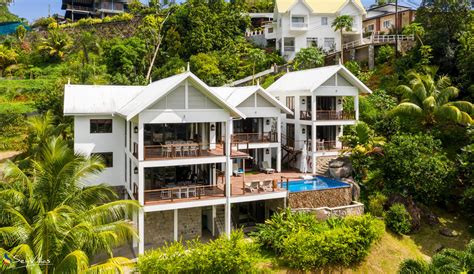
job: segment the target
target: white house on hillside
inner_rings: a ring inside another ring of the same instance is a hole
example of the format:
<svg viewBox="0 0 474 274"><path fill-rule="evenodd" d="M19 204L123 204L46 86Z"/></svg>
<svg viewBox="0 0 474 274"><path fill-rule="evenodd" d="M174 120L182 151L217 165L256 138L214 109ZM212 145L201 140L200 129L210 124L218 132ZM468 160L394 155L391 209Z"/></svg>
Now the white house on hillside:
<svg viewBox="0 0 474 274"><path fill-rule="evenodd" d="M285 149L285 155L281 158L289 162L294 161L295 167L301 167L301 161L307 161L310 173L316 174L317 165L317 158L324 156L336 156L342 148L339 138L343 133L344 126L353 125L359 118L359 94L370 94L371 90L360 81L347 69L342 65L337 65L287 73L270 86L267 91L285 104L294 114L287 114L283 119L283 127L282 144ZM303 158L303 154L307 154L307 159ZM306 146L307 153L302 153ZM350 109L344 105L351 105Z"/></svg>
<svg viewBox="0 0 474 274"><path fill-rule="evenodd" d="M366 12L360 0L276 0L275 2L273 23L266 25L265 35L267 39L275 39L277 49L285 59L290 60L294 58L296 53L302 48L313 47L320 47L327 51L336 50L340 50L340 32L336 32L331 26L332 22L337 16L344 15L349 15L353 17L353 27L351 31L344 31L344 43L350 42L356 40L361 40L363 32L362 21Z"/></svg>
<svg viewBox="0 0 474 274"><path fill-rule="evenodd" d="M76 151L86 155L98 154L104 158L107 167L104 172L89 180L89 184L106 183L123 190L128 198L138 200L144 209L134 216L138 228L139 240L134 244L141 255L145 250L162 244L166 241L193 239L205 235L229 234L233 225L240 226L245 218L239 207L251 207L253 212L258 212L257 218L265 218L283 204L287 194L286 190L276 189L276 185L257 186L258 190L248 185L241 179L233 184L231 178L235 164L239 169L245 169L244 162L256 165L266 163L266 168L280 170L281 148L281 114L292 115L291 111L259 86L240 88L211 88L189 71L142 86L109 86L65 85L64 114L74 117L74 146Z"/></svg>

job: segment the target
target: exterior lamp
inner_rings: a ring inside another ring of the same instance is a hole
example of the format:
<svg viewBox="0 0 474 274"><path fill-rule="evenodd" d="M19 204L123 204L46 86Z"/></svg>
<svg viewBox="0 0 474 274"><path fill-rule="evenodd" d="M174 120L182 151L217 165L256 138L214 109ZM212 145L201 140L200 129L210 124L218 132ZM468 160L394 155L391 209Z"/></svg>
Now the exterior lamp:
<svg viewBox="0 0 474 274"><path fill-rule="evenodd" d="M135 167L134 170L134 174L138 174L138 167Z"/></svg>
<svg viewBox="0 0 474 274"><path fill-rule="evenodd" d="M270 154L270 150L267 148L265 151L266 154Z"/></svg>
<svg viewBox="0 0 474 274"><path fill-rule="evenodd" d="M211 131L215 131L215 124L211 124L210 129Z"/></svg>
<svg viewBox="0 0 474 274"><path fill-rule="evenodd" d="M301 103L304 105L306 102L305 98L302 98Z"/></svg>
<svg viewBox="0 0 474 274"><path fill-rule="evenodd" d="M267 126L270 125L270 120L268 119L267 118L266 123Z"/></svg>
<svg viewBox="0 0 474 274"><path fill-rule="evenodd" d="M342 104L342 100L340 99L338 99L338 103L339 105Z"/></svg>
<svg viewBox="0 0 474 274"><path fill-rule="evenodd" d="M134 133L138 133L138 127L136 125L134 128Z"/></svg>
<svg viewBox="0 0 474 274"><path fill-rule="evenodd" d="M302 130L302 134L306 134L306 130L303 126Z"/></svg>

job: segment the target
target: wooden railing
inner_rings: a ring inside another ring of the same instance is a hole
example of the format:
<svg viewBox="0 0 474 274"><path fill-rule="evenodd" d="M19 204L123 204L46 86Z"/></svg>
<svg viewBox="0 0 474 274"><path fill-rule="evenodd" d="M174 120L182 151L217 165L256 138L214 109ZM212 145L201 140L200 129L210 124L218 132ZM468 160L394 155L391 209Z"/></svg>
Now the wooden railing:
<svg viewBox="0 0 474 274"><path fill-rule="evenodd" d="M317 110L316 113L316 119L319 120L351 120L355 119L355 112L351 111L345 111L325 110Z"/></svg>
<svg viewBox="0 0 474 274"><path fill-rule="evenodd" d="M95 10L91 7L76 5L67 4L66 6L66 10L79 11L93 12Z"/></svg>
<svg viewBox="0 0 474 274"><path fill-rule="evenodd" d="M199 199L207 197L225 197L224 191L218 187L213 185L189 185L187 186L146 190L144 192L145 202L162 201L168 201L172 202L176 200L185 199Z"/></svg>
<svg viewBox="0 0 474 274"><path fill-rule="evenodd" d="M193 157L212 156L223 156L223 150L212 150L212 154L211 152L209 143L178 143L174 144L152 145L144 145L144 158L145 160L149 159L168 158Z"/></svg>
<svg viewBox="0 0 474 274"><path fill-rule="evenodd" d="M278 142L277 132L266 132L264 133L238 133L232 134L232 143L255 143L263 143L274 142Z"/></svg>

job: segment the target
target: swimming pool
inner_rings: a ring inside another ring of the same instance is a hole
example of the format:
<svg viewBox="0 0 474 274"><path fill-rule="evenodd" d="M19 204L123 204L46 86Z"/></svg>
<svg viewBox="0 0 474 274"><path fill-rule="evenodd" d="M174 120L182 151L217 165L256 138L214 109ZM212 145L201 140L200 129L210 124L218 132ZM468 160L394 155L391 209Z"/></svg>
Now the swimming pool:
<svg viewBox="0 0 474 274"><path fill-rule="evenodd" d="M307 191L318 190L338 188L350 187L350 184L346 183L333 179L321 176L317 176L310 180L304 180L290 181L289 184L289 189L288 187L289 192L296 192ZM281 188L287 189L286 188L287 183L285 182L281 184Z"/></svg>

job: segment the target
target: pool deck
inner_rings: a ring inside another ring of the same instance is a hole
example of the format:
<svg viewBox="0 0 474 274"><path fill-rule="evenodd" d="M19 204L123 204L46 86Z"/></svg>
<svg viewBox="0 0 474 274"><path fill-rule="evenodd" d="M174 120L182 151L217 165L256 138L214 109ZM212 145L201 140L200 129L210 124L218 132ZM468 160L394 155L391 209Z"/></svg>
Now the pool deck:
<svg viewBox="0 0 474 274"><path fill-rule="evenodd" d="M234 176L231 177L231 180L232 184L241 184L244 179L246 182L257 181L272 180L276 179L278 182L282 182L282 178L290 178L289 181L301 180L300 176L301 176L305 175L306 174L302 173L297 170L285 170L279 173L276 172L272 174L259 173L255 174L250 174L248 173L244 175L238 177ZM286 179L283 179L283 181L287 182L286 181ZM308 173L306 175L310 175L312 174Z"/></svg>

